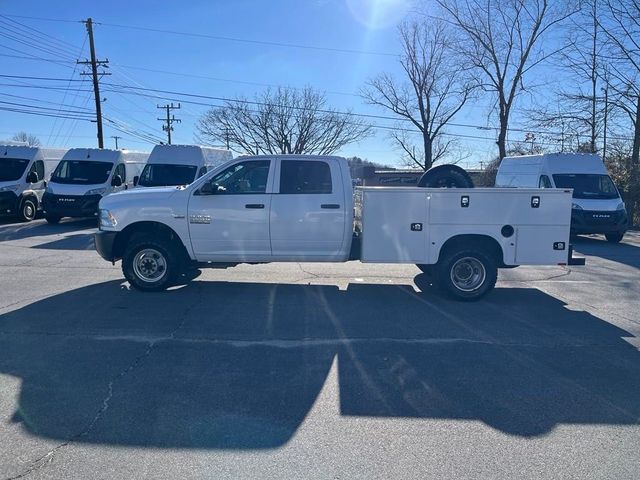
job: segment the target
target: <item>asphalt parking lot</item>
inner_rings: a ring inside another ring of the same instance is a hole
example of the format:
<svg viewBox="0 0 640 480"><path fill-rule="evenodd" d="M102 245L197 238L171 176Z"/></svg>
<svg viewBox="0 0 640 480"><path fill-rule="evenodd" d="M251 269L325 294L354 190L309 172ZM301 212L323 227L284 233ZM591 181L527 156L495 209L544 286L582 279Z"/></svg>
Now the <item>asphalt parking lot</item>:
<svg viewBox="0 0 640 480"><path fill-rule="evenodd" d="M243 265L225 270L206 270L190 284L161 294L130 291L117 265L106 264L93 250L91 221L64 221L55 227L38 220L29 224L0 223L0 478L96 479L107 478L419 478L594 478L639 479L640 470L640 234L628 234L623 244L613 245L596 236L577 240L576 250L587 257L586 267L525 267L501 272L496 291L479 303L463 304L439 298L414 266L343 264L305 264Z"/></svg>

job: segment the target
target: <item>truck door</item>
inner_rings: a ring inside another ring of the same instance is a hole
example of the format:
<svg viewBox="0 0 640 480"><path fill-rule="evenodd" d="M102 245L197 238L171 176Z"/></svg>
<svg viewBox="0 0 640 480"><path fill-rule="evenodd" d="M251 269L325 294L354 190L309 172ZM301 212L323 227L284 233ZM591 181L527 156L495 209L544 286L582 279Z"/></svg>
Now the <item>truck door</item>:
<svg viewBox="0 0 640 480"><path fill-rule="evenodd" d="M346 218L344 191L338 162L334 159L292 160L281 159L276 174L277 189L272 200L270 224L272 252L274 256L296 257L327 256L340 254L343 241Z"/></svg>
<svg viewBox="0 0 640 480"><path fill-rule="evenodd" d="M271 194L268 188L271 182L269 174L272 160L248 160L236 163L215 175L191 195L188 207L188 217L191 242L196 257L199 261L250 260L258 261L271 255L269 232L269 213L271 201Z"/></svg>

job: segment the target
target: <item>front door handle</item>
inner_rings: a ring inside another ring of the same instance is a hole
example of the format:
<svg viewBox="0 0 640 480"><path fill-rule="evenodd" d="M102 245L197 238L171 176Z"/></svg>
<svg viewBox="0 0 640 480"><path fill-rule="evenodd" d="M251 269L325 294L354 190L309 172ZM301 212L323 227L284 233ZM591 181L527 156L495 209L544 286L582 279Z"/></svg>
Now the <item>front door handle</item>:
<svg viewBox="0 0 640 480"><path fill-rule="evenodd" d="M246 203L245 208L250 209L264 209L264 204L247 204Z"/></svg>
<svg viewBox="0 0 640 480"><path fill-rule="evenodd" d="M339 209L340 207L340 205L338 204L322 204L321 207L323 209Z"/></svg>

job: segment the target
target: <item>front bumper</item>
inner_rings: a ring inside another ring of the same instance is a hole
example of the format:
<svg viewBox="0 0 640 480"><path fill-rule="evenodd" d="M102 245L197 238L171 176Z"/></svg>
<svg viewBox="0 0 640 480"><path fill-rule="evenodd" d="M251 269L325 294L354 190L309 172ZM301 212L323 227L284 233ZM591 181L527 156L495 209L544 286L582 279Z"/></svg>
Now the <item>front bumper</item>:
<svg viewBox="0 0 640 480"><path fill-rule="evenodd" d="M16 193L12 191L6 191L4 192L0 192L0 216L12 216L16 214L18 210L18 197Z"/></svg>
<svg viewBox="0 0 640 480"><path fill-rule="evenodd" d="M628 217L625 210L609 211L601 211L579 210L573 209L571 220L571 232L575 234L622 233L628 229Z"/></svg>
<svg viewBox="0 0 640 480"><path fill-rule="evenodd" d="M99 231L95 234L94 241L96 250L101 257L106 260L111 262L115 262L118 258L115 258L114 249L115 240L118 232L112 231Z"/></svg>
<svg viewBox="0 0 640 480"><path fill-rule="evenodd" d="M84 195L78 196L53 194L46 192L43 196L43 209L46 215L50 215L64 217L90 217L97 216L98 212L98 205L102 195Z"/></svg>

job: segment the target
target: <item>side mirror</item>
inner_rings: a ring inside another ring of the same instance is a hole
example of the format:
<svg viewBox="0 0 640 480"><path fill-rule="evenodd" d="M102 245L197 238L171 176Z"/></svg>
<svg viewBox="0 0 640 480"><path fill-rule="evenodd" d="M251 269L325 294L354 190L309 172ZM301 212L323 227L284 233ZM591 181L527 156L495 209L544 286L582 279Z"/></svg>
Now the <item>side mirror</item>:
<svg viewBox="0 0 640 480"><path fill-rule="evenodd" d="M36 171L32 171L27 175L26 180L29 183L37 183L39 180L38 175Z"/></svg>
<svg viewBox="0 0 640 480"><path fill-rule="evenodd" d="M139 176L134 176L133 181L133 185L136 186L137 186L137 185L139 181Z"/></svg>
<svg viewBox="0 0 640 480"><path fill-rule="evenodd" d="M114 175L112 178L111 185L115 187L120 187L123 183L122 179L120 175Z"/></svg>
<svg viewBox="0 0 640 480"><path fill-rule="evenodd" d="M212 195L216 193L216 190L211 182L205 182L200 188L198 191L198 195Z"/></svg>

